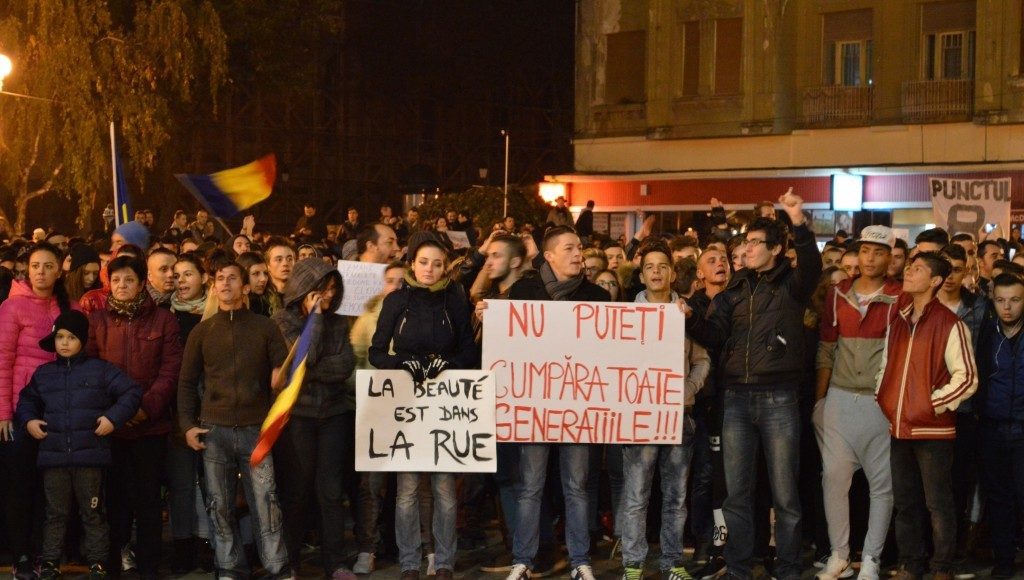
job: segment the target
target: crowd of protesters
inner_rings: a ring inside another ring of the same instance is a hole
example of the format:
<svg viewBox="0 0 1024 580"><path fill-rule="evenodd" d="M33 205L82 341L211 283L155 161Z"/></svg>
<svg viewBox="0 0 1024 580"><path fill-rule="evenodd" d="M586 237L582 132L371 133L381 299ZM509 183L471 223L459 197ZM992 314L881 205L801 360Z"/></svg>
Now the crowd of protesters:
<svg viewBox="0 0 1024 580"><path fill-rule="evenodd" d="M574 219L562 198L536 223L479 224L456 208L439 215L396 214L386 204L375 219L363 220L355 207L335 229L308 203L290 236L268 235L246 216L240 232L222 232L206 211L177 211L165 230L144 210L99 240L37 230L0 246L0 454L4 467L3 528L15 578L57 578L63 561L88 564L91 578L116 577L134 568L142 579L203 569L219 578L296 577L307 545L318 545L323 575L343 580L374 573L379 559L397 562L403 579L454 577L457 549L483 547L488 514L499 517L504 546L480 568L516 580L567 572L573 580L592 580L594 559L618 558L624 580L640 580L649 566L667 580L760 577L798 579L812 564L819 579L877 579L889 570L900 580L952 580L966 560L990 550L993 577L1013 577L1024 503L1024 378L1024 258L1018 229L1008 235L926 229L909 245L886 226L868 225L854 238L841 231L820 250L798 196L788 192L739 224L712 198L707 231L657 232L651 215L629 239L614 240L593 230L593 201ZM356 472L354 371L399 368L421 382L450 369L478 369L488 301L503 299L672 303L687 316L685 413L679 445L499 444L496 474ZM250 467L261 425L287 376L288 350L307 326L312 329L303 388L271 456ZM355 318L336 314L345 291L338 260L385 264L383 291ZM164 515L169 518L173 554L162 557ZM456 249L450 231L463 232L471 247Z"/></svg>

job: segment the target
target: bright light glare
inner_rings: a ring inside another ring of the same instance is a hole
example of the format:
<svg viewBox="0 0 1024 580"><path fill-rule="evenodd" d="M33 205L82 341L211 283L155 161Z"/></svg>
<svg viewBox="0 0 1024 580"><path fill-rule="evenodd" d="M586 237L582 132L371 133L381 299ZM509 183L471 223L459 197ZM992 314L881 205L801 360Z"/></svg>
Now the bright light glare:
<svg viewBox="0 0 1024 580"><path fill-rule="evenodd" d="M857 175L843 174L841 173L832 175L832 209L836 211L861 211L863 198L864 180L863 176Z"/></svg>
<svg viewBox="0 0 1024 580"><path fill-rule="evenodd" d="M0 53L0 83L5 78L11 74L13 67L12 61L6 56Z"/></svg>
<svg viewBox="0 0 1024 580"><path fill-rule="evenodd" d="M566 191L566 185L562 183L543 182L539 184L539 194L544 201L549 204L554 203L558 197L565 197Z"/></svg>

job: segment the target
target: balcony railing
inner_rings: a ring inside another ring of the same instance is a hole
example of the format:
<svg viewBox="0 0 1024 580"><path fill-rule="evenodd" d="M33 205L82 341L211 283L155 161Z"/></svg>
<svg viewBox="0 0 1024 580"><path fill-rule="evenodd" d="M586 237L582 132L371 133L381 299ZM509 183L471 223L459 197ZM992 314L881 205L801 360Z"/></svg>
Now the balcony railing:
<svg viewBox="0 0 1024 580"><path fill-rule="evenodd" d="M914 81L904 82L902 88L902 120L907 123L971 120L973 110L973 93L974 85L972 80L934 80L930 81Z"/></svg>
<svg viewBox="0 0 1024 580"><path fill-rule="evenodd" d="M873 86L839 86L833 85L817 87L808 90L804 93L803 104L804 121L806 125L821 126L837 126L864 125L871 122L873 110Z"/></svg>

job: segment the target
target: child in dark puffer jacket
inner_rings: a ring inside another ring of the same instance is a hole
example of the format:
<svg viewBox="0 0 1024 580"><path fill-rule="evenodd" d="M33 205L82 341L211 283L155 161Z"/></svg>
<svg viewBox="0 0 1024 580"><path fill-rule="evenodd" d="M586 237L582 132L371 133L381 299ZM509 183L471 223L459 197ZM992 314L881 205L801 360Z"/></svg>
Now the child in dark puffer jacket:
<svg viewBox="0 0 1024 580"><path fill-rule="evenodd" d="M40 441L37 464L42 471L46 508L40 579L55 578L60 574L58 565L73 497L79 506L83 528L82 551L90 565L90 578L105 578L103 563L107 561L109 549L109 531L102 494L104 468L111 464L111 453L107 436L134 416L139 407L142 393L138 385L111 363L81 354L88 336L89 320L79 311L68 311L58 316L51 333L39 342L41 349L58 354L58 360L39 366L21 395L15 418L31 436Z"/></svg>

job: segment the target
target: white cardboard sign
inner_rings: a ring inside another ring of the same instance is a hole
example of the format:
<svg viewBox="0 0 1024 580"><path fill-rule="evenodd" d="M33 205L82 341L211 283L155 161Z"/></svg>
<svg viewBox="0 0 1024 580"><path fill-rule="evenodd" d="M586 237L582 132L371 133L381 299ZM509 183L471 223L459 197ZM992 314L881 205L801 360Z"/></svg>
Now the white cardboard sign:
<svg viewBox="0 0 1024 580"><path fill-rule="evenodd" d="M337 313L346 316L358 316L363 314L367 301L383 292L386 264L367 263L348 260L338 260L337 267L342 277L344 289L342 301Z"/></svg>
<svg viewBox="0 0 1024 580"><path fill-rule="evenodd" d="M496 472L495 404L493 375L485 371L446 371L435 379L415 385L410 374L403 370L359 370L356 381L356 471L433 472Z"/></svg>
<svg viewBox="0 0 1024 580"><path fill-rule="evenodd" d="M683 430L685 360L683 315L675 304L562 302L489 300L483 327L483 368L494 372L496 391L496 434L500 442L650 444L680 444Z"/></svg>

